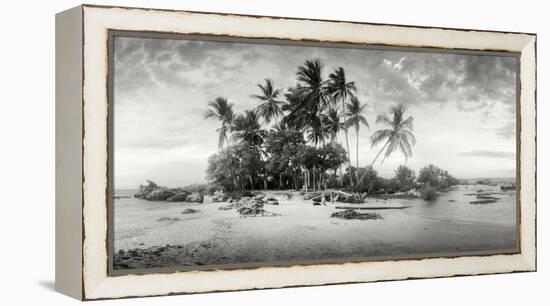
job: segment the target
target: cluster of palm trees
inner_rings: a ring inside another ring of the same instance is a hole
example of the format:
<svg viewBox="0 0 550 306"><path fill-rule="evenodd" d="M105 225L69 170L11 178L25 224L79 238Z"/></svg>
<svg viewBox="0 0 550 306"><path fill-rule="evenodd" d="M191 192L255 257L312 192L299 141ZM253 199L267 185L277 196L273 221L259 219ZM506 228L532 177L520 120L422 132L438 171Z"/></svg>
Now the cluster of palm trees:
<svg viewBox="0 0 550 306"><path fill-rule="evenodd" d="M230 145L230 139L235 142L244 142L253 146L261 153L264 159L269 159L270 155L263 145L269 131L300 133L309 144L314 147L324 146L328 143L337 143L340 132L344 131L348 167L347 174L351 186L359 186L365 178L367 170L372 168L379 157L384 152L382 161L396 151L401 151L407 160L412 154L412 147L415 143L413 132L413 117L405 117L405 108L401 105L390 108L390 114L382 114L377 117L376 124L384 124L387 128L375 131L371 137L372 147L384 143L368 168L359 168L359 135L362 127L370 128L365 115L367 105L357 97L357 89L355 82L347 80L344 68L340 67L336 69L325 79L323 75L323 63L318 59L306 60L303 65L299 66L296 75L296 85L285 90L276 87L271 79L267 78L263 84L258 84L259 93L250 96L260 102L256 107L241 114L235 114L232 103L226 98L219 97L210 102L205 118L216 118L221 126L217 130L219 136L218 145L220 149ZM356 138L355 167L352 166L349 139L350 128L354 130ZM342 178L343 172L340 164L340 173Z"/></svg>

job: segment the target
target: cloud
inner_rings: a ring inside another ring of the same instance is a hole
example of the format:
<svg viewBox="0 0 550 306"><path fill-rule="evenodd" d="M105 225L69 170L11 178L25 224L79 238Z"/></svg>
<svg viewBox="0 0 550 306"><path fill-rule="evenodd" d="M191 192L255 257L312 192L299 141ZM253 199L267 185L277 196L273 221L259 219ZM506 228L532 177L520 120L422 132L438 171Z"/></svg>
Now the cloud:
<svg viewBox="0 0 550 306"><path fill-rule="evenodd" d="M116 37L115 42L115 153L121 159L133 160L127 157L134 153L154 164L168 162L165 158L169 154L171 163L189 164L192 157L196 171L185 175L203 179L206 166L206 158L217 151L217 121L203 119L208 102L219 96L227 97L234 105L237 113L254 107L259 103L250 96L258 91L257 84L268 78L272 79L276 87L286 89L295 85L297 68L307 60L317 57L324 63L323 78L340 66L345 68L348 80L356 83L359 98L370 106L366 115L372 126L376 115L396 104L405 104L415 117L418 145L426 144L426 152L434 152L433 147L428 147L429 140L440 146L441 140L457 134L474 135L459 148L466 153L451 151L452 156L459 154L471 161L483 157L501 158L495 161L501 164L504 158L511 159L506 150L510 148L515 131L516 65L515 58L444 53L377 50L358 48L325 48L288 45L238 43L177 39L155 39L132 37ZM141 171L135 177L146 175L147 169L143 168L136 157L136 165L128 162L124 171ZM492 142L489 148L502 151L484 151L474 150L488 142L480 136L482 132ZM370 146L368 142L369 132L361 130L366 153ZM420 132L422 124L426 132ZM481 160L482 165L490 160Z"/></svg>
<svg viewBox="0 0 550 306"><path fill-rule="evenodd" d="M203 85L213 79L222 82L232 74L238 74L244 67L244 63L250 65L260 58L255 51L248 52L246 45L241 44L191 40L129 37L116 37L115 42L115 89L120 93L142 91L146 91L155 86L167 87L191 88Z"/></svg>
<svg viewBox="0 0 550 306"><path fill-rule="evenodd" d="M516 160L516 154L513 152L498 151L484 150L474 150L472 151L460 153L460 155L465 156L469 156L487 158L508 159Z"/></svg>

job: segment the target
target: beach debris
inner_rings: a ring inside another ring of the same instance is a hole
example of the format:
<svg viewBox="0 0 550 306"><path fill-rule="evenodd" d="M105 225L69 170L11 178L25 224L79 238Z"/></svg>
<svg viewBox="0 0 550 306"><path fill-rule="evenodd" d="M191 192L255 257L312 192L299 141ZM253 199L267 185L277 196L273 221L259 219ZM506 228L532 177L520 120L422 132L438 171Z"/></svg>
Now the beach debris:
<svg viewBox="0 0 550 306"><path fill-rule="evenodd" d="M267 211L262 208L254 205L249 207L245 206L238 209L237 212L243 217L268 216L279 216L279 214Z"/></svg>
<svg viewBox="0 0 550 306"><path fill-rule="evenodd" d="M494 200L489 199L485 200L481 200L471 201L468 203L473 204L478 204L476 205L483 204L488 204L495 203L499 200Z"/></svg>
<svg viewBox="0 0 550 306"><path fill-rule="evenodd" d="M323 192L312 192L304 194L303 197L304 201L311 200L314 202L323 202L323 200L331 202L354 203L358 204L365 202L366 193L348 193L338 190L331 190Z"/></svg>
<svg viewBox="0 0 550 306"><path fill-rule="evenodd" d="M213 203L222 202L231 201L231 198L221 190L217 190L211 195L204 195L203 198L203 203Z"/></svg>
<svg viewBox="0 0 550 306"><path fill-rule="evenodd" d="M451 202L456 202L456 200L450 199L450 200L447 201Z"/></svg>
<svg viewBox="0 0 550 306"><path fill-rule="evenodd" d="M279 205L278 201L265 201L261 199L245 197L238 201L231 203L227 205L221 206L217 209L222 210L229 210L236 209L238 214L241 216L279 216L277 214L264 210L264 204L273 205Z"/></svg>
<svg viewBox="0 0 550 306"><path fill-rule="evenodd" d="M347 210L335 212L331 214L331 217L335 218L339 218L349 220L353 219L362 220L372 220L383 219L383 218L380 214L376 213L359 213L352 209L345 209Z"/></svg>
<svg viewBox="0 0 550 306"><path fill-rule="evenodd" d="M212 199L212 201L215 202L222 202L226 201L228 197L227 196L222 190L218 190L213 194Z"/></svg>
<svg viewBox="0 0 550 306"><path fill-rule="evenodd" d="M313 202L313 205L315 206L319 206L322 204L319 202Z"/></svg>
<svg viewBox="0 0 550 306"><path fill-rule="evenodd" d="M185 202L189 194L188 192L182 191L181 191L170 197L165 200L168 202Z"/></svg>
<svg viewBox="0 0 550 306"><path fill-rule="evenodd" d="M232 203L218 207L218 210L231 210L239 208L245 205L245 203L239 202L232 202Z"/></svg>
<svg viewBox="0 0 550 306"><path fill-rule="evenodd" d="M277 199L269 198L268 198L266 202L265 203L265 204L270 205L279 205L279 201Z"/></svg>
<svg viewBox="0 0 550 306"><path fill-rule="evenodd" d="M330 191L327 193L325 193L325 199L332 202L335 201L345 203L354 203L356 204L365 203L366 193L358 193L356 192L352 193L348 193L338 190L334 191Z"/></svg>
<svg viewBox="0 0 550 306"><path fill-rule="evenodd" d="M188 208L186 209L180 213L183 214L190 214L195 213L200 211L192 208Z"/></svg>

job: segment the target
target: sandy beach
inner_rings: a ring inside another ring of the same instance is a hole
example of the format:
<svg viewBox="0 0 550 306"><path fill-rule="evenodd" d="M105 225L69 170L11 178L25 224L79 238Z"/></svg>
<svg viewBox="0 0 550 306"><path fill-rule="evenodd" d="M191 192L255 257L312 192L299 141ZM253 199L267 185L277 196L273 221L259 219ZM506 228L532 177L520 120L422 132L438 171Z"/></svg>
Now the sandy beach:
<svg viewBox="0 0 550 306"><path fill-rule="evenodd" d="M276 263L373 257L400 257L431 254L494 251L508 252L516 248L515 192L499 193L496 187L468 185L443 194L436 202L429 203L419 199L382 199L368 198L365 204L328 203L315 207L311 201L305 201L296 192L270 191L265 195L279 199L279 205L265 205L264 209L277 215L275 216L242 217L234 210L218 210L227 202L203 204L152 202L131 198L117 199L115 211L115 269L238 264ZM347 220L329 217L333 212L342 210L335 207L352 206L363 212L376 212L383 217L379 220ZM473 199L470 192L481 189L498 194L499 202L482 205L475 205L468 203ZM195 213L182 213L187 209L195 209ZM363 209L373 207L390 209Z"/></svg>

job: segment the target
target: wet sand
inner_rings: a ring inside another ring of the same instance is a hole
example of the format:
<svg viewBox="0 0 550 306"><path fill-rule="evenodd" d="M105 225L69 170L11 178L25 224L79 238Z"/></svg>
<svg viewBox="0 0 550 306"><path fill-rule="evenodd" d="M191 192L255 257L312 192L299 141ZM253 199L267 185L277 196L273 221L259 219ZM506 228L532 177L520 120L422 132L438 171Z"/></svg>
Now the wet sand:
<svg viewBox="0 0 550 306"><path fill-rule="evenodd" d="M376 212L384 218L379 220L345 220L330 217L331 213L339 211L335 206L374 207L403 207L420 200L393 199L389 200L367 199L367 204L326 203L326 206L313 206L311 201L305 201L296 196L289 200L283 193L274 192L269 195L279 198L280 205L265 205L264 209L279 216L242 217L234 210L217 210L228 203L217 203L201 204L150 202L139 203L139 209L133 208L137 199L118 199L118 203L131 208L115 214L115 269L238 264L297 262L349 258L423 256L430 254L475 252L486 251L509 251L516 248L516 229L514 220L499 220L495 218L453 218L423 215L420 208L361 210L361 212ZM181 214L187 208L193 208L198 212ZM510 205L511 201L489 205Z"/></svg>

